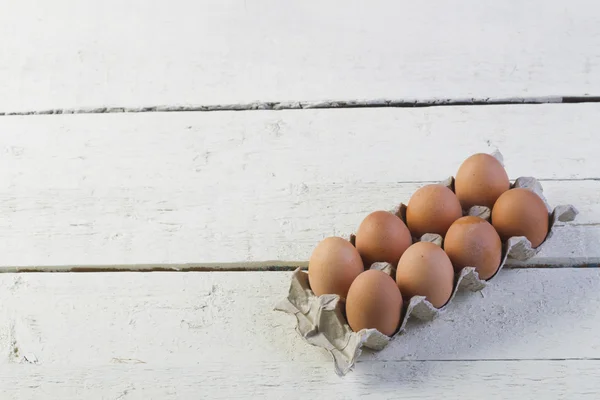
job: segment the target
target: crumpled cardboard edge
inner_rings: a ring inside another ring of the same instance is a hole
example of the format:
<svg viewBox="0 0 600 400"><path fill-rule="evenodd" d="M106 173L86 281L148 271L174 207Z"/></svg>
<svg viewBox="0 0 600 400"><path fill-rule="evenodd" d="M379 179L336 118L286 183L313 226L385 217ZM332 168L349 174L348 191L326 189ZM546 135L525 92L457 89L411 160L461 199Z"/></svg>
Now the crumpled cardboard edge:
<svg viewBox="0 0 600 400"><path fill-rule="evenodd" d="M382 350L388 343L390 338L375 329L364 329L358 332L353 332L347 323L342 313L342 309L338 295L327 295L317 296L310 290L307 273L298 268L293 273L288 296L275 307L276 310L295 315L297 321L296 330L300 336L310 344L326 349L332 357L336 374L342 376L349 372L362 351L363 346L376 350Z"/></svg>
<svg viewBox="0 0 600 400"><path fill-rule="evenodd" d="M338 295L329 295L315 296L310 288L307 273L298 268L293 273L287 298L278 303L274 309L295 315L297 321L296 330L300 336L310 344L326 349L334 359L334 368L337 375L343 376L351 370L362 351L362 346L375 350L381 350L386 347L390 340L404 331L409 320L412 316L425 321L432 320L445 312L459 290L479 291L486 287L489 281L493 279L505 265L508 258L525 261L535 256L552 236L556 222L572 222L579 212L573 205L560 205L552 209L543 194L542 186L534 177L519 177L510 188L522 187L530 189L542 198L549 212L549 231L543 243L534 249L526 237L511 237L503 246L502 261L496 273L486 281L481 279L474 267L464 267L456 278L452 296L442 308L436 308L422 296L415 296L411 298L397 332L391 338L374 329L365 329L354 333L349 326L343 314L342 305ZM480 217L489 221L491 216L491 209L481 206L473 206L466 214ZM371 264L370 269L382 270L395 279L395 266L384 262ZM430 241L442 247L443 241L440 235L426 234L419 238L413 238L414 241ZM390 211L406 222L406 206L402 203ZM454 178L450 177L441 183L454 191ZM503 165L503 157L499 151L493 154ZM349 241L354 245L355 238L352 234Z"/></svg>

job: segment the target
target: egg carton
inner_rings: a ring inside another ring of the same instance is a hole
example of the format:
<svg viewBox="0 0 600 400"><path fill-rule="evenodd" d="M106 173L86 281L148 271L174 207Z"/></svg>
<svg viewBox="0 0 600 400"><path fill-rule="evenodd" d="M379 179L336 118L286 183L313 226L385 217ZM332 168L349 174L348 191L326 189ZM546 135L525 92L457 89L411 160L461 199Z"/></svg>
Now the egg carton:
<svg viewBox="0 0 600 400"><path fill-rule="evenodd" d="M413 317L428 322L445 312L459 290L480 291L500 272L509 258L525 261L533 257L542 249L553 234L556 223L573 221L578 213L577 209L571 205L560 205L552 209L544 196L541 184L534 177L518 177L510 188L527 188L540 196L547 207L550 217L549 231L543 243L536 248L532 248L530 241L524 237L511 237L503 244L502 261L494 276L486 280L480 279L474 267L464 267L456 277L453 292L447 303L441 308L436 308L423 296L412 296L402 316L399 329L391 338L375 329L364 329L354 333L347 322L343 312L343 305L338 295L329 294L317 296L310 289L308 273L299 268L293 272L288 296L276 305L275 310L295 315L297 321L296 331L303 339L312 345L326 349L332 357L336 374L342 377L351 370L364 347L378 351L386 347L390 340L404 332L409 319ZM478 216L489 221L492 210L483 206L472 206L465 215ZM395 266L384 262L372 263L370 269L382 270L395 279ZM428 241L442 246L443 240L441 236L436 234L426 234L418 238L413 238L413 241ZM402 204L389 211L406 222L406 205ZM451 177L440 183L454 191L454 178ZM503 163L502 155L497 152L491 154ZM351 235L349 241L354 245L355 236Z"/></svg>

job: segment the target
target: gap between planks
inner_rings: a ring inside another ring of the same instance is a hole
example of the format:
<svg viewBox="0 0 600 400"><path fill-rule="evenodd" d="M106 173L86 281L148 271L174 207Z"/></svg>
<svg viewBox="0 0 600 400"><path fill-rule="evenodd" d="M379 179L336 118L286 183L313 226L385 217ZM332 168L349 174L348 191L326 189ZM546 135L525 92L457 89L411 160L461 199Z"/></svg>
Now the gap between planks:
<svg viewBox="0 0 600 400"><path fill-rule="evenodd" d="M43 110L15 111L0 112L0 116L48 115L57 114L88 114L166 112L201 112L224 111L294 110L313 109L366 108L406 108L452 106L474 106L536 104L557 104L596 103L600 102L600 96L552 96L495 98L491 97L475 98L387 99L359 100L288 101L258 102L231 104L201 105L162 105L135 107L94 107L49 109Z"/></svg>
<svg viewBox="0 0 600 400"><path fill-rule="evenodd" d="M17 267L9 266L0 268L0 273L38 273L42 272L53 273L91 273L136 272L245 272L286 272L293 271L300 267L303 270L307 270L308 262L303 261L285 263L275 262L261 262L206 264L166 264L154 265L150 264L146 265L110 265L64 266ZM600 268L600 259L593 259L592 261L580 264L571 265L549 264L533 264L521 265L517 264L509 265L505 265L503 269L570 269L593 268Z"/></svg>

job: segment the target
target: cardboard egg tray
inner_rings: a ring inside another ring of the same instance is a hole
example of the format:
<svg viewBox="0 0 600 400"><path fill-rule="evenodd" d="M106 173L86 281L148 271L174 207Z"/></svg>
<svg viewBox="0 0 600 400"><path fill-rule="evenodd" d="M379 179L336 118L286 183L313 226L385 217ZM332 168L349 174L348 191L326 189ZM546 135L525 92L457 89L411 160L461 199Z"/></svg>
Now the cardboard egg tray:
<svg viewBox="0 0 600 400"><path fill-rule="evenodd" d="M466 267L456 276L453 292L448 302L441 308L437 309L423 296L413 296L404 311L399 328L391 338L374 329L364 329L358 332L353 332L344 317L339 296L331 294L315 296L310 287L307 273L298 268L292 275L288 296L275 306L275 310L295 315L297 320L296 332L309 343L327 350L333 358L335 371L338 375L342 376L349 372L360 355L363 346L375 350L381 350L394 338L403 332L409 319L413 317L427 321L432 320L445 311L459 290L480 291L498 274L505 264L508 258L525 261L536 255L545 245L553 234L556 222L568 222L574 220L578 212L573 205L560 205L552 209L543 194L543 187L534 177L519 177L510 188L528 188L540 196L546 205L550 216L549 231L543 243L534 249L526 237L512 237L503 244L502 261L495 275L486 281L480 279L474 267ZM490 220L491 209L481 206L473 206L466 214ZM395 266L384 262L371 264L370 269L380 269L395 278ZM413 242L420 241L429 241L442 246L442 236L435 234L426 234L419 238L413 238ZM402 203L390 212L396 215L406 222L406 206ZM441 182L454 191L454 177ZM497 151L494 156L503 164L502 155ZM354 235L350 235L350 241L354 246Z"/></svg>

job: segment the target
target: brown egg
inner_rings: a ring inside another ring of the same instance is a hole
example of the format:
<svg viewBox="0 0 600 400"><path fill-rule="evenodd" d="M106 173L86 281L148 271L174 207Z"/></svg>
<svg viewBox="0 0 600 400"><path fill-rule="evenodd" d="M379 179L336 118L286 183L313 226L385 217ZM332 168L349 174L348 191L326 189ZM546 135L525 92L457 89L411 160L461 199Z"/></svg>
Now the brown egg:
<svg viewBox="0 0 600 400"><path fill-rule="evenodd" d="M462 211L461 206L455 194L448 188L439 184L431 184L422 187L415 192L408 203L406 214L407 224L410 231L415 237L420 237L426 233L434 233L444 236L449 227L454 221L462 216Z"/></svg>
<svg viewBox="0 0 600 400"><path fill-rule="evenodd" d="M308 271L309 283L313 292L318 296L325 294L338 294L343 301L346 297L350 286L354 280L364 269L362 261L358 252L350 242L340 237L328 237L319 243L314 250L309 261Z"/></svg>
<svg viewBox="0 0 600 400"><path fill-rule="evenodd" d="M405 301L417 295L424 296L434 307L439 308L446 304L452 293L454 281L454 270L450 260L442 248L430 242L417 242L411 246L405 251L398 264L396 274L396 282Z"/></svg>
<svg viewBox="0 0 600 400"><path fill-rule="evenodd" d="M492 223L503 241L505 241L514 236L524 236L530 241L533 248L537 247L545 240L549 227L549 214L545 204L539 196L530 190L523 188L514 188L502 194L498 199L492 210Z"/></svg>
<svg viewBox="0 0 600 400"><path fill-rule="evenodd" d="M351 285L346 302L346 311L348 322L353 331L357 332L363 329L369 329L373 328L388 336L392 336L399 326L403 301L402 296L394 280L387 274L378 270L367 270L358 276Z"/></svg>
<svg viewBox="0 0 600 400"><path fill-rule="evenodd" d="M475 268L479 275L480 279L486 280L492 277L496 272L500 265L502 253L502 243L498 234L492 225L482 218L473 216L466 216L455 221L449 229L444 240L444 249L449 257L456 272L460 272L461 269L468 266Z"/></svg>
<svg viewBox="0 0 600 400"><path fill-rule="evenodd" d="M392 213L385 211L375 211L367 216L362 222L357 230L355 244L357 249L363 260L365 267L369 268L373 262L387 262L396 265L401 256L404 252L412 243L412 238L408 229L402 220Z"/></svg>
<svg viewBox="0 0 600 400"><path fill-rule="evenodd" d="M508 176L503 166L496 158L491 155L482 153L478 153L473 155L465 160L460 166L455 178L455 192L460 202L463 209L467 210L474 205L485 206L491 209L499 196L510 188L510 184Z"/></svg>

